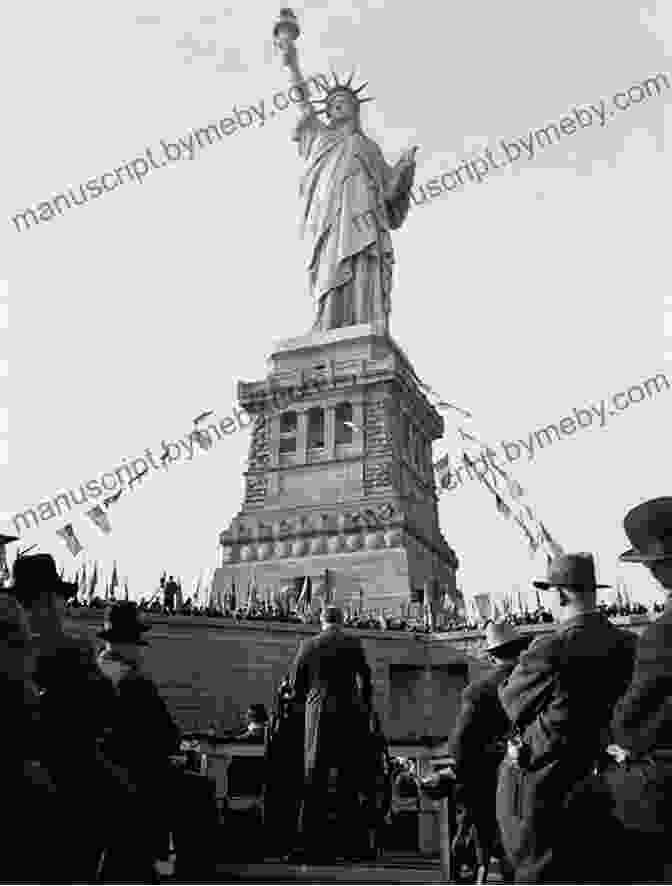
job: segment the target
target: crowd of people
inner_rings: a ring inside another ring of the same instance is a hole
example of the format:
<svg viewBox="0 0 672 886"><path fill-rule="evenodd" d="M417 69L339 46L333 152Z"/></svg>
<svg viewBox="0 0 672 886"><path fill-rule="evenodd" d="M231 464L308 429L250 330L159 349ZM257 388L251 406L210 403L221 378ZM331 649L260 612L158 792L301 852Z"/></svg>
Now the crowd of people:
<svg viewBox="0 0 672 886"><path fill-rule="evenodd" d="M169 858L171 842L176 851L178 879L199 883L211 876L219 819L213 785L179 765L180 732L141 661L149 628L142 623L135 603L121 602L111 607L98 638L104 647L98 656L90 640L68 634L64 626L65 602L76 594L77 584L63 581L50 554L19 556L13 566L13 583L0 592L0 687L5 725L0 740L7 771L3 781L3 801L10 814L4 818L0 878L4 882L55 883L158 883L157 864Z"/></svg>
<svg viewBox="0 0 672 886"><path fill-rule="evenodd" d="M610 620L612 611L597 604L598 583L592 554L562 554L549 562L547 578L535 582L547 607L531 615L554 627L536 640L508 619L486 625L486 652L495 667L467 687L455 729L446 747L435 749L438 772L422 785L433 797L458 784L464 810L458 837L471 836L482 883L493 855L500 857L503 879L523 883L586 882L669 882L667 838L672 815L672 497L640 504L625 516L624 527L632 546L621 561L646 565L668 600L640 638ZM221 820L211 779L198 777L180 764L183 737L141 661L150 629L137 605L126 600L110 607L98 636L104 648L97 654L90 640L71 636L65 631L66 602L76 596L76 585L63 580L49 554L19 555L11 584L0 593L0 683L6 727L0 740L8 762L3 795L7 809L30 809L30 833L22 816L11 816L5 823L1 879L18 882L158 882L157 863L176 849L179 879L207 881L213 876ZM265 743L265 821L278 849L295 859L324 861L347 852L349 859L375 858L395 773L372 701L372 676L361 639L349 631L343 610L330 604L320 614L321 631L303 640L290 673L280 688L277 709L270 718L263 704L250 707L246 726L225 739ZM38 833L41 851L31 852L25 838ZM613 859L613 846L628 847ZM72 845L73 820L80 838Z"/></svg>
<svg viewBox="0 0 672 886"><path fill-rule="evenodd" d="M224 610L217 606L195 602L189 597L178 605L168 606L157 597L152 600L144 597L137 602L140 611L159 616L179 615L238 621L259 621L292 624L319 624L319 614L288 611L279 606L264 602L231 610ZM360 612L344 612L344 623L350 629L405 631L429 633L433 630L426 619L408 618L386 614L373 610L364 610ZM664 605L658 601L648 608L641 602L616 604L600 603L599 608L610 618L660 615ZM553 614L541 605L532 611L527 610L521 613L509 613L498 620L519 627L554 623ZM483 620L461 616L444 618L434 629L444 632L482 631ZM103 610L116 601L97 596L83 599L74 596L67 604L68 608L87 608Z"/></svg>
<svg viewBox="0 0 672 886"><path fill-rule="evenodd" d="M466 687L458 720L449 742L437 754L449 759L424 786L436 798L458 789L465 805L468 824L457 835L454 852L467 835L476 846L476 882L485 882L492 855L499 856L503 880L521 883L650 883L672 881L672 859L667 841L672 829L672 723L672 497L646 501L627 513L623 527L632 547L620 556L621 562L644 565L668 599L639 639L609 618L622 612L597 605L597 592L606 586L597 582L593 555L586 553L559 555L549 563L547 578L533 583L544 593L556 623L555 629L536 639L505 622L488 624L486 650L496 667Z"/></svg>

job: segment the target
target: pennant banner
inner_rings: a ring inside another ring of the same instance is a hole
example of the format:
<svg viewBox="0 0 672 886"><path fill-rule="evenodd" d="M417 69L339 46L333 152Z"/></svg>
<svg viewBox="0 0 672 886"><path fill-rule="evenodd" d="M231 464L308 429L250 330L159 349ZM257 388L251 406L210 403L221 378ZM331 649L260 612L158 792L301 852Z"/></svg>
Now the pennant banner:
<svg viewBox="0 0 672 886"><path fill-rule="evenodd" d="M74 531L72 524L67 524L59 530L56 530L56 534L64 541L72 555L77 556L83 549L83 548Z"/></svg>
<svg viewBox="0 0 672 886"><path fill-rule="evenodd" d="M96 505L91 509L86 512L86 514L92 521L97 528L104 534L110 534L112 530L109 518L102 507L100 505Z"/></svg>

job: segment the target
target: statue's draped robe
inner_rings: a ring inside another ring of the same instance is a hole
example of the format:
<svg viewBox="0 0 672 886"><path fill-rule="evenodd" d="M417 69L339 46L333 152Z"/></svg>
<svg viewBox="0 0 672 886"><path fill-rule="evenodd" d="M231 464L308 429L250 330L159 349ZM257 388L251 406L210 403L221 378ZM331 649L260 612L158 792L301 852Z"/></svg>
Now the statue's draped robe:
<svg viewBox="0 0 672 886"><path fill-rule="evenodd" d="M387 332L394 257L389 230L401 227L408 210L414 169L405 170L393 194L389 191L393 169L386 162L378 145L360 132L349 134L323 124L310 109L296 127L294 138L307 167L299 190L303 203L302 236L312 238L308 267L310 287L316 310L315 328L321 331L361 323L371 324L381 333Z"/></svg>

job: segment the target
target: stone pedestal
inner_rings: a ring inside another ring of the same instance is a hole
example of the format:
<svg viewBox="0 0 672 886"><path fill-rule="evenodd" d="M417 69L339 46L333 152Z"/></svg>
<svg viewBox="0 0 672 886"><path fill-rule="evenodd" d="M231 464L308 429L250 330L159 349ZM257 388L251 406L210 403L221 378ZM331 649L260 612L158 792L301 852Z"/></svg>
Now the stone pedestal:
<svg viewBox="0 0 672 886"><path fill-rule="evenodd" d="M443 420L421 391L407 358L393 340L364 325L312 334L277 344L270 358L267 378L238 384L239 405L255 418L245 479L243 508L221 535L222 563L215 576L215 590L223 600L234 589L238 603L245 602L251 582L262 599L300 591L306 577L311 580L313 599L332 600L346 606L384 609L398 615L413 597L424 596L426 583L433 582L437 597L454 594L457 558L439 530L431 445L443 432Z"/></svg>

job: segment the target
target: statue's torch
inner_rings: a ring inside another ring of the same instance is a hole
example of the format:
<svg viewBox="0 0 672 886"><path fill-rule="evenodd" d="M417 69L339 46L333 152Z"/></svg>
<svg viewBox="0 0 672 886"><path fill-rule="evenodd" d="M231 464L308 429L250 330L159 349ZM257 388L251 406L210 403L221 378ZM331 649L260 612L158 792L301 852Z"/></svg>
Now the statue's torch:
<svg viewBox="0 0 672 886"><path fill-rule="evenodd" d="M280 51L287 48L288 45L296 41L300 34L300 28L295 14L291 8L282 8L273 28L274 45Z"/></svg>

